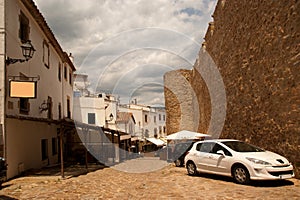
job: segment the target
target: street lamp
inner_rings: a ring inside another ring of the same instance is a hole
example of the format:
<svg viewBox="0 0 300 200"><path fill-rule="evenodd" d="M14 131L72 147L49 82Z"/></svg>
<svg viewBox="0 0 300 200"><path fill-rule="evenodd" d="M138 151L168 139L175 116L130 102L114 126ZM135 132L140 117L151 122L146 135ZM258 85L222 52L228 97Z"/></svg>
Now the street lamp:
<svg viewBox="0 0 300 200"><path fill-rule="evenodd" d="M46 103L45 99L43 102L39 107L40 112L46 111L50 109L51 103L49 100L49 98Z"/></svg>
<svg viewBox="0 0 300 200"><path fill-rule="evenodd" d="M114 117L112 113L109 115L109 119L105 120L106 124L107 129L108 127L109 122L113 121Z"/></svg>
<svg viewBox="0 0 300 200"><path fill-rule="evenodd" d="M109 115L109 120L106 120L107 122L112 121L114 117L112 113Z"/></svg>
<svg viewBox="0 0 300 200"><path fill-rule="evenodd" d="M6 60L6 64L8 65L13 64L17 62L21 62L21 63L25 61L27 61L32 58L35 51L35 50L29 39L27 42L21 45L22 51L22 53L25 59L21 59L9 58L9 56Z"/></svg>

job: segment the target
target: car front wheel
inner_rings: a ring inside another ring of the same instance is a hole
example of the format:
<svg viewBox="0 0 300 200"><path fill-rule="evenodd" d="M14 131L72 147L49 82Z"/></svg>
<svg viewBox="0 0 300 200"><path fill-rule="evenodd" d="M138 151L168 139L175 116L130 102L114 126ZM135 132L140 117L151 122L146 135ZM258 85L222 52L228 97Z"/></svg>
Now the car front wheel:
<svg viewBox="0 0 300 200"><path fill-rule="evenodd" d="M248 184L250 181L250 176L248 171L244 166L240 165L233 168L233 174L232 174L235 181L240 184Z"/></svg>
<svg viewBox="0 0 300 200"><path fill-rule="evenodd" d="M187 169L188 174L192 176L193 176L197 174L197 170L195 164L192 162L188 162L186 167Z"/></svg>

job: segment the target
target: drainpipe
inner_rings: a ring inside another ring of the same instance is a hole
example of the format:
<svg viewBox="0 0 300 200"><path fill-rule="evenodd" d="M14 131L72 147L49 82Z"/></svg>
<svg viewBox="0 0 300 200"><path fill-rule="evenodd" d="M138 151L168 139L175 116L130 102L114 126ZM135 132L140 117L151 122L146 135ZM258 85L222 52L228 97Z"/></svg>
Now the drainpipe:
<svg viewBox="0 0 300 200"><path fill-rule="evenodd" d="M7 73L6 66L7 68L6 59L7 46L6 29L7 25L6 8L6 0L4 0L3 3L3 10L2 15L4 15L3 20L4 18L4 27L0 27L1 35L4 34L4 49L3 60L4 66L3 73L3 81L2 83L4 87L4 91L2 91L2 93L4 97L3 101L1 103L3 106L3 110L2 108L3 114L2 112L3 122L2 128L3 146L3 156L7 163L7 147L6 128L6 114L7 108L6 110L7 102L7 91L8 93L7 86Z"/></svg>

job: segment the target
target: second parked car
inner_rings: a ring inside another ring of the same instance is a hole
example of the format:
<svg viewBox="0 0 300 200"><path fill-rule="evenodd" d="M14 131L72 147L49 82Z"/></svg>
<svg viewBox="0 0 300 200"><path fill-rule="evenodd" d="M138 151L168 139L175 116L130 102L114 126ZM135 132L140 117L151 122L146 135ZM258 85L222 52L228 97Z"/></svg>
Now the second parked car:
<svg viewBox="0 0 300 200"><path fill-rule="evenodd" d="M174 151L172 153L173 160L177 168L178 167L182 167L184 164L184 159L187 153L191 148L192 147L194 142L184 142L182 143L177 143L174 148Z"/></svg>
<svg viewBox="0 0 300 200"><path fill-rule="evenodd" d="M237 183L246 184L250 182L250 180L265 180L286 179L294 177L293 166L286 158L275 153L267 151L241 141L228 139L221 139L217 140L209 140L196 142L185 157L185 164L189 175L194 175L198 172L210 173L228 176L232 176Z"/></svg>

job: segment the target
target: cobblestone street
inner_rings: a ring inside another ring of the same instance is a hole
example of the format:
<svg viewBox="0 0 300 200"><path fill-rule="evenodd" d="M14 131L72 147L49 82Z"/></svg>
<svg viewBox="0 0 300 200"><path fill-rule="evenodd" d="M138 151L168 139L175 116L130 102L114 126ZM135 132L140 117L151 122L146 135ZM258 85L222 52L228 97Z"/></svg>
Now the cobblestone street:
<svg viewBox="0 0 300 200"><path fill-rule="evenodd" d="M134 164L137 169L138 160L127 161L128 165L124 168L127 163L123 163L112 168L103 168L83 175L75 176L69 176L62 180L58 174L50 175L30 175L14 179L4 183L0 195L0 199L98 199L180 199L184 198L188 199L300 199L300 180L294 179L279 181L275 181L255 182L248 186L235 184L230 178L208 175L203 174L195 177L188 176L185 168L177 168L172 164L164 165L163 161L151 159L157 167L155 171L144 173L134 172L136 173L129 173L124 170ZM142 162L150 162L150 159L144 158Z"/></svg>

